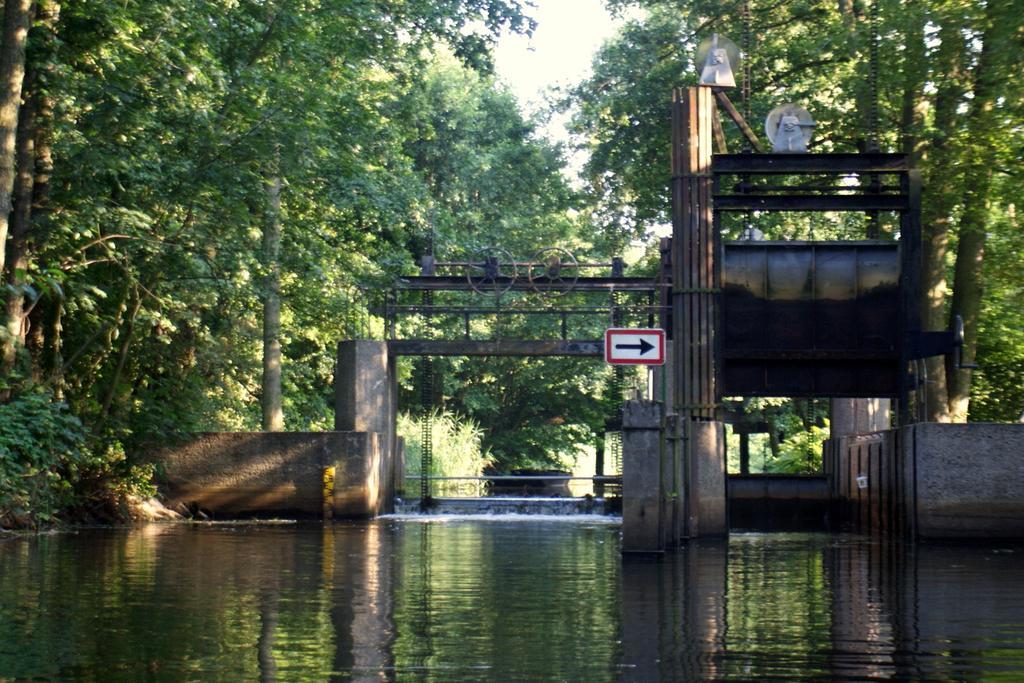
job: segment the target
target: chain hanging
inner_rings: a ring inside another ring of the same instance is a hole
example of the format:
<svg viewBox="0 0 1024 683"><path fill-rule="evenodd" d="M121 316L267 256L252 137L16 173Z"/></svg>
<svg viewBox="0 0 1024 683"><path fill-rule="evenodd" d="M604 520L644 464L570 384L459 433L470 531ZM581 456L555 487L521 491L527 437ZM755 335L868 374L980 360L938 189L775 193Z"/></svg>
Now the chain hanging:
<svg viewBox="0 0 1024 683"><path fill-rule="evenodd" d="M749 121L751 113L750 107L751 89L751 67L750 63L751 45L751 13L749 0L744 0L741 9L742 30L741 37L741 53L742 59L741 82L742 113L745 120ZM743 149L746 153L750 151L750 142L745 140Z"/></svg>
<svg viewBox="0 0 1024 683"><path fill-rule="evenodd" d="M433 371L433 359L429 356L423 356L420 361L419 383L420 399L420 436L421 452L420 475L420 493L421 501L427 501L431 496L431 489L429 477L432 473L433 450L432 427L433 387L434 382ZM433 292L425 290L422 294L422 303L424 316L429 316L433 303Z"/></svg>
<svg viewBox="0 0 1024 683"><path fill-rule="evenodd" d="M869 75L868 79L870 92L867 152L880 152L880 117L879 94L880 17L879 12L880 0L871 0L869 19Z"/></svg>

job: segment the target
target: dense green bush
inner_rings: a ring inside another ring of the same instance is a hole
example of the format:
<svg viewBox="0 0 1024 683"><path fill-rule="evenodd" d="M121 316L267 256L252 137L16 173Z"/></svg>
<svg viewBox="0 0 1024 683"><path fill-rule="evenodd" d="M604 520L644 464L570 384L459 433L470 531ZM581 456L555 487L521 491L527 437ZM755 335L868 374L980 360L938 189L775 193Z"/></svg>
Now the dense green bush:
<svg viewBox="0 0 1024 683"><path fill-rule="evenodd" d="M797 431L783 441L779 446L779 455L770 462L767 471L774 473L789 474L820 474L822 464L822 447L825 440L829 438L829 430L827 425L823 427L813 424L809 429Z"/></svg>
<svg viewBox="0 0 1024 683"><path fill-rule="evenodd" d="M52 395L43 391L31 391L19 395L8 403L0 405L0 527L35 527L60 522L61 515L73 511L92 513L100 506L106 507L130 493L149 493L150 470L128 465L121 450L115 447L90 447L85 429L77 417L71 414L66 404L54 401Z"/></svg>
<svg viewBox="0 0 1024 683"><path fill-rule="evenodd" d="M430 476L480 476L490 460L488 452L483 449L483 430L471 419L444 410L437 410L431 413L433 455ZM405 464L407 476L420 476L422 468L421 424L418 416L402 413L398 416L398 434L405 439ZM477 494L477 482L445 482L443 488L446 494ZM407 487L419 483L414 481L405 483ZM439 494L438 486L434 485L435 495Z"/></svg>

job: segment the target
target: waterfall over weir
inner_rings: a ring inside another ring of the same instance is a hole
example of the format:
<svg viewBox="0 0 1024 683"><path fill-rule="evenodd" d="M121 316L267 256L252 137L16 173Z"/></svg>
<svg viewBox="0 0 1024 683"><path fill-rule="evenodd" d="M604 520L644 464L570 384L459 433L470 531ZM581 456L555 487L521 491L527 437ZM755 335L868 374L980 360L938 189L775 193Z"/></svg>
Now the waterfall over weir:
<svg viewBox="0 0 1024 683"><path fill-rule="evenodd" d="M395 514L403 516L416 514L435 515L539 515L546 516L611 515L610 506L604 498L582 497L546 497L525 496L517 497L441 498L434 498L426 511L422 508L418 499L395 500Z"/></svg>

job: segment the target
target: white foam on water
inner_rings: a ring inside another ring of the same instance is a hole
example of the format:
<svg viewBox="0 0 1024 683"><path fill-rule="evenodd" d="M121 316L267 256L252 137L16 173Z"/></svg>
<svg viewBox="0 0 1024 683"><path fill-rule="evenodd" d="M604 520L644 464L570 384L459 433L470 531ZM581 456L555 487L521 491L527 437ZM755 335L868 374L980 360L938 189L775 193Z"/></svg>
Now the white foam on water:
<svg viewBox="0 0 1024 683"><path fill-rule="evenodd" d="M377 519L392 521L431 523L447 523L465 521L511 522L549 522L598 524L612 526L620 525L622 520L619 516L591 514L540 514L518 513L496 513L492 514L482 513L462 514L440 513L436 514L426 513L393 513L379 516Z"/></svg>

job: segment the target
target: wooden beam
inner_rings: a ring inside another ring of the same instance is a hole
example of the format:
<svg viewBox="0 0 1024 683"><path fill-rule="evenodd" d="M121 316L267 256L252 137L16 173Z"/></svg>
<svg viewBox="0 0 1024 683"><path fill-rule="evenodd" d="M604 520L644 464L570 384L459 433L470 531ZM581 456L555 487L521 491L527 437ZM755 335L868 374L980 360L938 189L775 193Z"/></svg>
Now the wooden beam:
<svg viewBox="0 0 1024 683"><path fill-rule="evenodd" d="M716 145L717 153L722 154L727 154L728 150L725 135L722 126L720 116L717 109L714 109L712 118L713 132Z"/></svg>
<svg viewBox="0 0 1024 683"><path fill-rule="evenodd" d="M725 93L721 90L715 90L715 96L719 104L725 109L727 113L753 147L759 153L765 153L764 148L753 131Z"/></svg>

